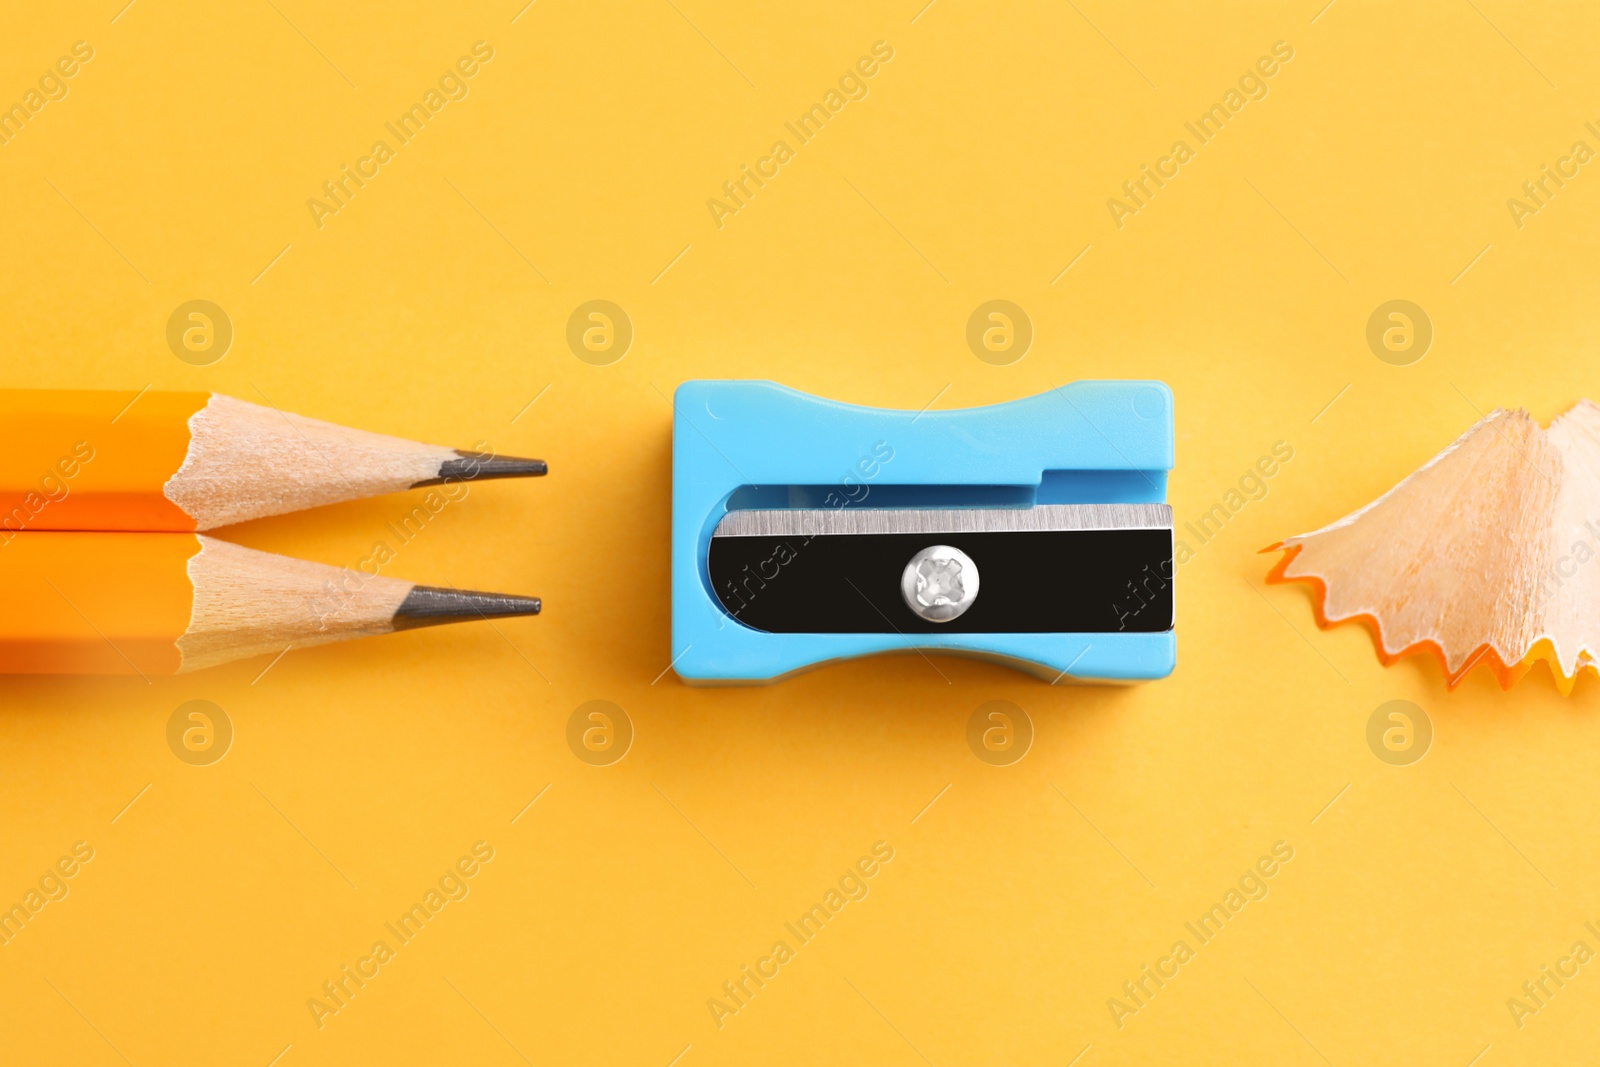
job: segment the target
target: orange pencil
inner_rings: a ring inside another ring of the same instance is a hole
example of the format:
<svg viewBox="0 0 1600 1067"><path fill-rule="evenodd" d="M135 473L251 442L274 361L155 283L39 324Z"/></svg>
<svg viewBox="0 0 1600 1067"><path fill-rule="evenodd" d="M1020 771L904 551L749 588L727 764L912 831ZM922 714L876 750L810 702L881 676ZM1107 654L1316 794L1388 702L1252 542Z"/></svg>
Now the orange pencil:
<svg viewBox="0 0 1600 1067"><path fill-rule="evenodd" d="M356 637L448 622L539 613L540 599L425 586L258 551L193 533L25 532L0 545L0 674L168 674L188 672L240 659Z"/></svg>
<svg viewBox="0 0 1600 1067"><path fill-rule="evenodd" d="M545 462L463 451L352 429L215 394L192 392L129 392L49 390L0 390L0 542L24 531L73 530L194 531L403 489L454 481L543 475Z"/></svg>

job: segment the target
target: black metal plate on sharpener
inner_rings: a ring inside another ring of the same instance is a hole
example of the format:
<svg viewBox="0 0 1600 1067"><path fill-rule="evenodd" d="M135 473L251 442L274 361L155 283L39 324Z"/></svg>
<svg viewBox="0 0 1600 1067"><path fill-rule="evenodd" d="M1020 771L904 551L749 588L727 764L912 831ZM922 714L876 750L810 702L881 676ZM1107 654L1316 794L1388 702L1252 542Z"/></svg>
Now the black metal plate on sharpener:
<svg viewBox="0 0 1600 1067"><path fill-rule="evenodd" d="M1173 628L1173 543L1170 508L1165 505L1050 505L1023 509L830 510L729 512L712 538L706 563L712 590L726 611L742 624L770 633L1024 633L1163 632ZM966 552L981 576L980 592L960 616L945 622L932 622L912 610L901 591L902 575L913 555L936 544Z"/></svg>

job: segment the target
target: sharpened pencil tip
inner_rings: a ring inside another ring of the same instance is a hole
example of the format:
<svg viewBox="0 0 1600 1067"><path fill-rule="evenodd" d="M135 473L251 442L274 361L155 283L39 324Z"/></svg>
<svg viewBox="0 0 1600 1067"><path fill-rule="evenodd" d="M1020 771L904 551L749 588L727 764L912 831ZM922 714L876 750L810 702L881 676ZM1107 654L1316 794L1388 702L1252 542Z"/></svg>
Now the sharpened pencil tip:
<svg viewBox="0 0 1600 1067"><path fill-rule="evenodd" d="M431 486L447 482L542 476L548 472L547 464L544 460L504 456L457 449L457 458L441 461L438 476L413 483L412 488Z"/></svg>
<svg viewBox="0 0 1600 1067"><path fill-rule="evenodd" d="M393 626L396 631L453 622L539 614L542 601L537 597L499 594L443 587L416 585L407 595L393 617Z"/></svg>

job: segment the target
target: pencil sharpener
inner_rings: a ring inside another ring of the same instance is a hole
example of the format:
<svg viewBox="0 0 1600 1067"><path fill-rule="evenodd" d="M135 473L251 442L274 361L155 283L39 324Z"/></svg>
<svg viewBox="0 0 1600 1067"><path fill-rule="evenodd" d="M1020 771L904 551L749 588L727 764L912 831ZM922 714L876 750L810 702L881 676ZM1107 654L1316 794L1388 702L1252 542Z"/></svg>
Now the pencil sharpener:
<svg viewBox="0 0 1600 1067"><path fill-rule="evenodd" d="M966 410L883 410L821 399L766 381L698 381L682 383L673 397L672 666L690 684L763 684L830 661L895 651L965 655L1003 663L1056 683L1130 683L1165 677L1175 667L1173 515L1164 498L1173 456L1172 397L1157 381L1078 381L1029 398Z"/></svg>

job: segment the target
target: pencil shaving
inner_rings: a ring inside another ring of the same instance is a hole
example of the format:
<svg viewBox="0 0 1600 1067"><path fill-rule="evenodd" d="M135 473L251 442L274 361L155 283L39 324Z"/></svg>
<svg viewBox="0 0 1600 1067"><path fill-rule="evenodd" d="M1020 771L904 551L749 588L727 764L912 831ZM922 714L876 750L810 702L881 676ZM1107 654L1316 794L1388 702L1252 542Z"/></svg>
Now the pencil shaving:
<svg viewBox="0 0 1600 1067"><path fill-rule="evenodd" d="M1544 429L1524 411L1493 410L1427 463L1376 500L1320 530L1291 537L1263 551L1285 551L1268 582L1301 581L1313 586L1315 616L1320 627L1361 619L1373 631L1380 660L1386 665L1412 653L1429 653L1439 660L1452 690L1475 665L1486 664L1506 690L1540 660L1547 662L1561 691L1569 694L1578 674L1600 664L1600 542L1600 406L1583 399Z"/></svg>

